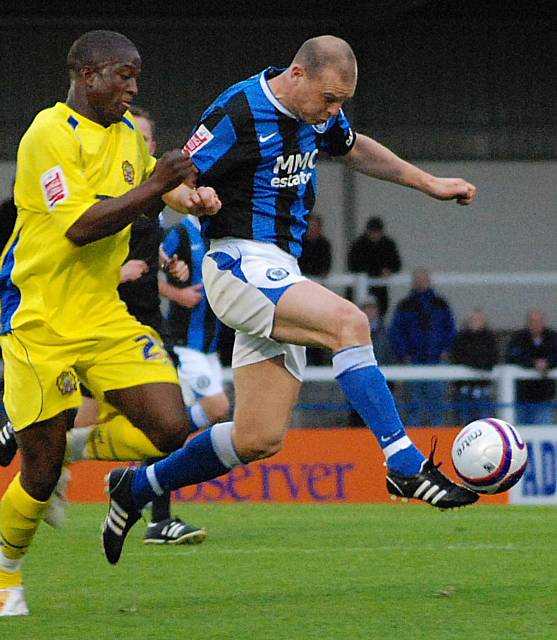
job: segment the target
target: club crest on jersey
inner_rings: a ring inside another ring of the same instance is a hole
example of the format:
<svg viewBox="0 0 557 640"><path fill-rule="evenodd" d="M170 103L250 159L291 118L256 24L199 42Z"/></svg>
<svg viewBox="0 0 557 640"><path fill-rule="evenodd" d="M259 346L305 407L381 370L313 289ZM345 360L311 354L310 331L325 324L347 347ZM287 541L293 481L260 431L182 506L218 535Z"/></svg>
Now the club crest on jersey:
<svg viewBox="0 0 557 640"><path fill-rule="evenodd" d="M122 170L124 179L127 184L132 185L134 184L135 172L133 165L129 161L125 160L122 163Z"/></svg>
<svg viewBox="0 0 557 640"><path fill-rule="evenodd" d="M283 268L269 268L266 273L266 277L270 280L275 281L279 281L284 279L290 274L287 270Z"/></svg>
<svg viewBox="0 0 557 640"><path fill-rule="evenodd" d="M63 170L60 165L50 169L43 174L40 179L42 191L49 211L53 209L59 204L69 198L70 193Z"/></svg>
<svg viewBox="0 0 557 640"><path fill-rule="evenodd" d="M75 373L69 370L61 372L56 380L56 385L61 395L69 395L77 391L78 387L78 379Z"/></svg>
<svg viewBox="0 0 557 640"><path fill-rule="evenodd" d="M328 122L330 121L326 121L326 122L315 125L312 125L312 127L317 133L322 134L327 130Z"/></svg>
<svg viewBox="0 0 557 640"><path fill-rule="evenodd" d="M184 148L188 153L190 157L191 157L202 148L211 141L214 137L212 133L202 124L198 128L186 144Z"/></svg>
<svg viewBox="0 0 557 640"><path fill-rule="evenodd" d="M203 375L198 377L195 384L198 390L199 389L205 389L209 387L211 382L209 377L205 375Z"/></svg>

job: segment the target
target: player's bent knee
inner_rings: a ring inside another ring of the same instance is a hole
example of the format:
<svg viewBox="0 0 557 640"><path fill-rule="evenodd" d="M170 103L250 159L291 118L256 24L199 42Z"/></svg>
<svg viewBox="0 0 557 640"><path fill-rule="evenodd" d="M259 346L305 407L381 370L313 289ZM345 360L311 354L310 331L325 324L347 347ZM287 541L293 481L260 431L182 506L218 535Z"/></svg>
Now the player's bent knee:
<svg viewBox="0 0 557 640"><path fill-rule="evenodd" d="M236 442L236 447L241 458L246 461L252 461L267 458L272 456L279 452L282 448L284 443L284 437L269 437L254 439L244 439Z"/></svg>
<svg viewBox="0 0 557 640"><path fill-rule="evenodd" d="M358 344L366 344L370 339L370 330L369 321L366 315L355 305L347 301L339 305L335 315L336 329L335 333L336 339L336 344L332 347L333 352L337 350Z"/></svg>

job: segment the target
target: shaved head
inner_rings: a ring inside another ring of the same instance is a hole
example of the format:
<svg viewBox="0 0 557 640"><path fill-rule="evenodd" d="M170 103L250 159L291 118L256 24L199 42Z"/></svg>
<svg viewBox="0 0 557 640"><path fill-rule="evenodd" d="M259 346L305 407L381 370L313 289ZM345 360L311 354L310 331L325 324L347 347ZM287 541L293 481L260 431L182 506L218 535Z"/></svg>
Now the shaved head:
<svg viewBox="0 0 557 640"><path fill-rule="evenodd" d="M101 63L110 62L116 62L120 53L138 52L136 46L125 36L117 32L104 30L96 30L85 33L81 36L72 44L67 57L67 65L71 73L76 73L84 67L91 66L95 66Z"/></svg>
<svg viewBox="0 0 557 640"><path fill-rule="evenodd" d="M355 80L357 71L357 63L353 50L345 40L331 35L324 35L305 40L295 55L291 65L298 64L304 67L310 76L316 76L326 69L334 69L345 82L351 82Z"/></svg>

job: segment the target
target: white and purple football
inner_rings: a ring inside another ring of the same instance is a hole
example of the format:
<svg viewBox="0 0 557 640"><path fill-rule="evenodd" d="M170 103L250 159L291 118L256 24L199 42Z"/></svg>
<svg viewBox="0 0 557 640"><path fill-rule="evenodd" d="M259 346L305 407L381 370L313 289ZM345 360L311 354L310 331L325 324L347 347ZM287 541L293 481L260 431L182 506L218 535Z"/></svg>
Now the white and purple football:
<svg viewBox="0 0 557 640"><path fill-rule="evenodd" d="M459 432L454 441L452 449L452 459L455 470L464 485L478 493L493 494L507 491L519 481L525 471L528 461L527 448L517 429L503 420L492 418L486 418L469 423Z"/></svg>

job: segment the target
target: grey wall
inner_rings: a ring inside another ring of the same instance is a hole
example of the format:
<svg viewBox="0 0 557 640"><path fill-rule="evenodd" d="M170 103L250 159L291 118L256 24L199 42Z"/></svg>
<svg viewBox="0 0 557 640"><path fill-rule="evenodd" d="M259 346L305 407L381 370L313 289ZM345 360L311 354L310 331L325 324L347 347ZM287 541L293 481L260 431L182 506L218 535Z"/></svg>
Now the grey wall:
<svg viewBox="0 0 557 640"><path fill-rule="evenodd" d="M349 233L355 235L361 232L368 217L378 215L384 219L387 233L397 241L403 260L403 272L410 272L417 267L425 267L438 272L477 273L488 272L557 272L557 214L557 162L478 162L440 163L425 162L417 164L434 174L448 176L464 176L478 186L478 203L469 207L435 201L418 192L358 175L356 179L355 210L356 228ZM460 322L476 305L483 308L497 329L511 329L523 324L526 310L532 306L540 306L546 310L549 319L557 327L557 288L545 286L481 286L439 287L440 292L449 299ZM343 166L336 163L327 163L320 169L320 190L317 207L324 219L325 231L333 243L335 254L334 271L345 270L345 214L342 203ZM407 286L391 288L394 303L407 293Z"/></svg>

